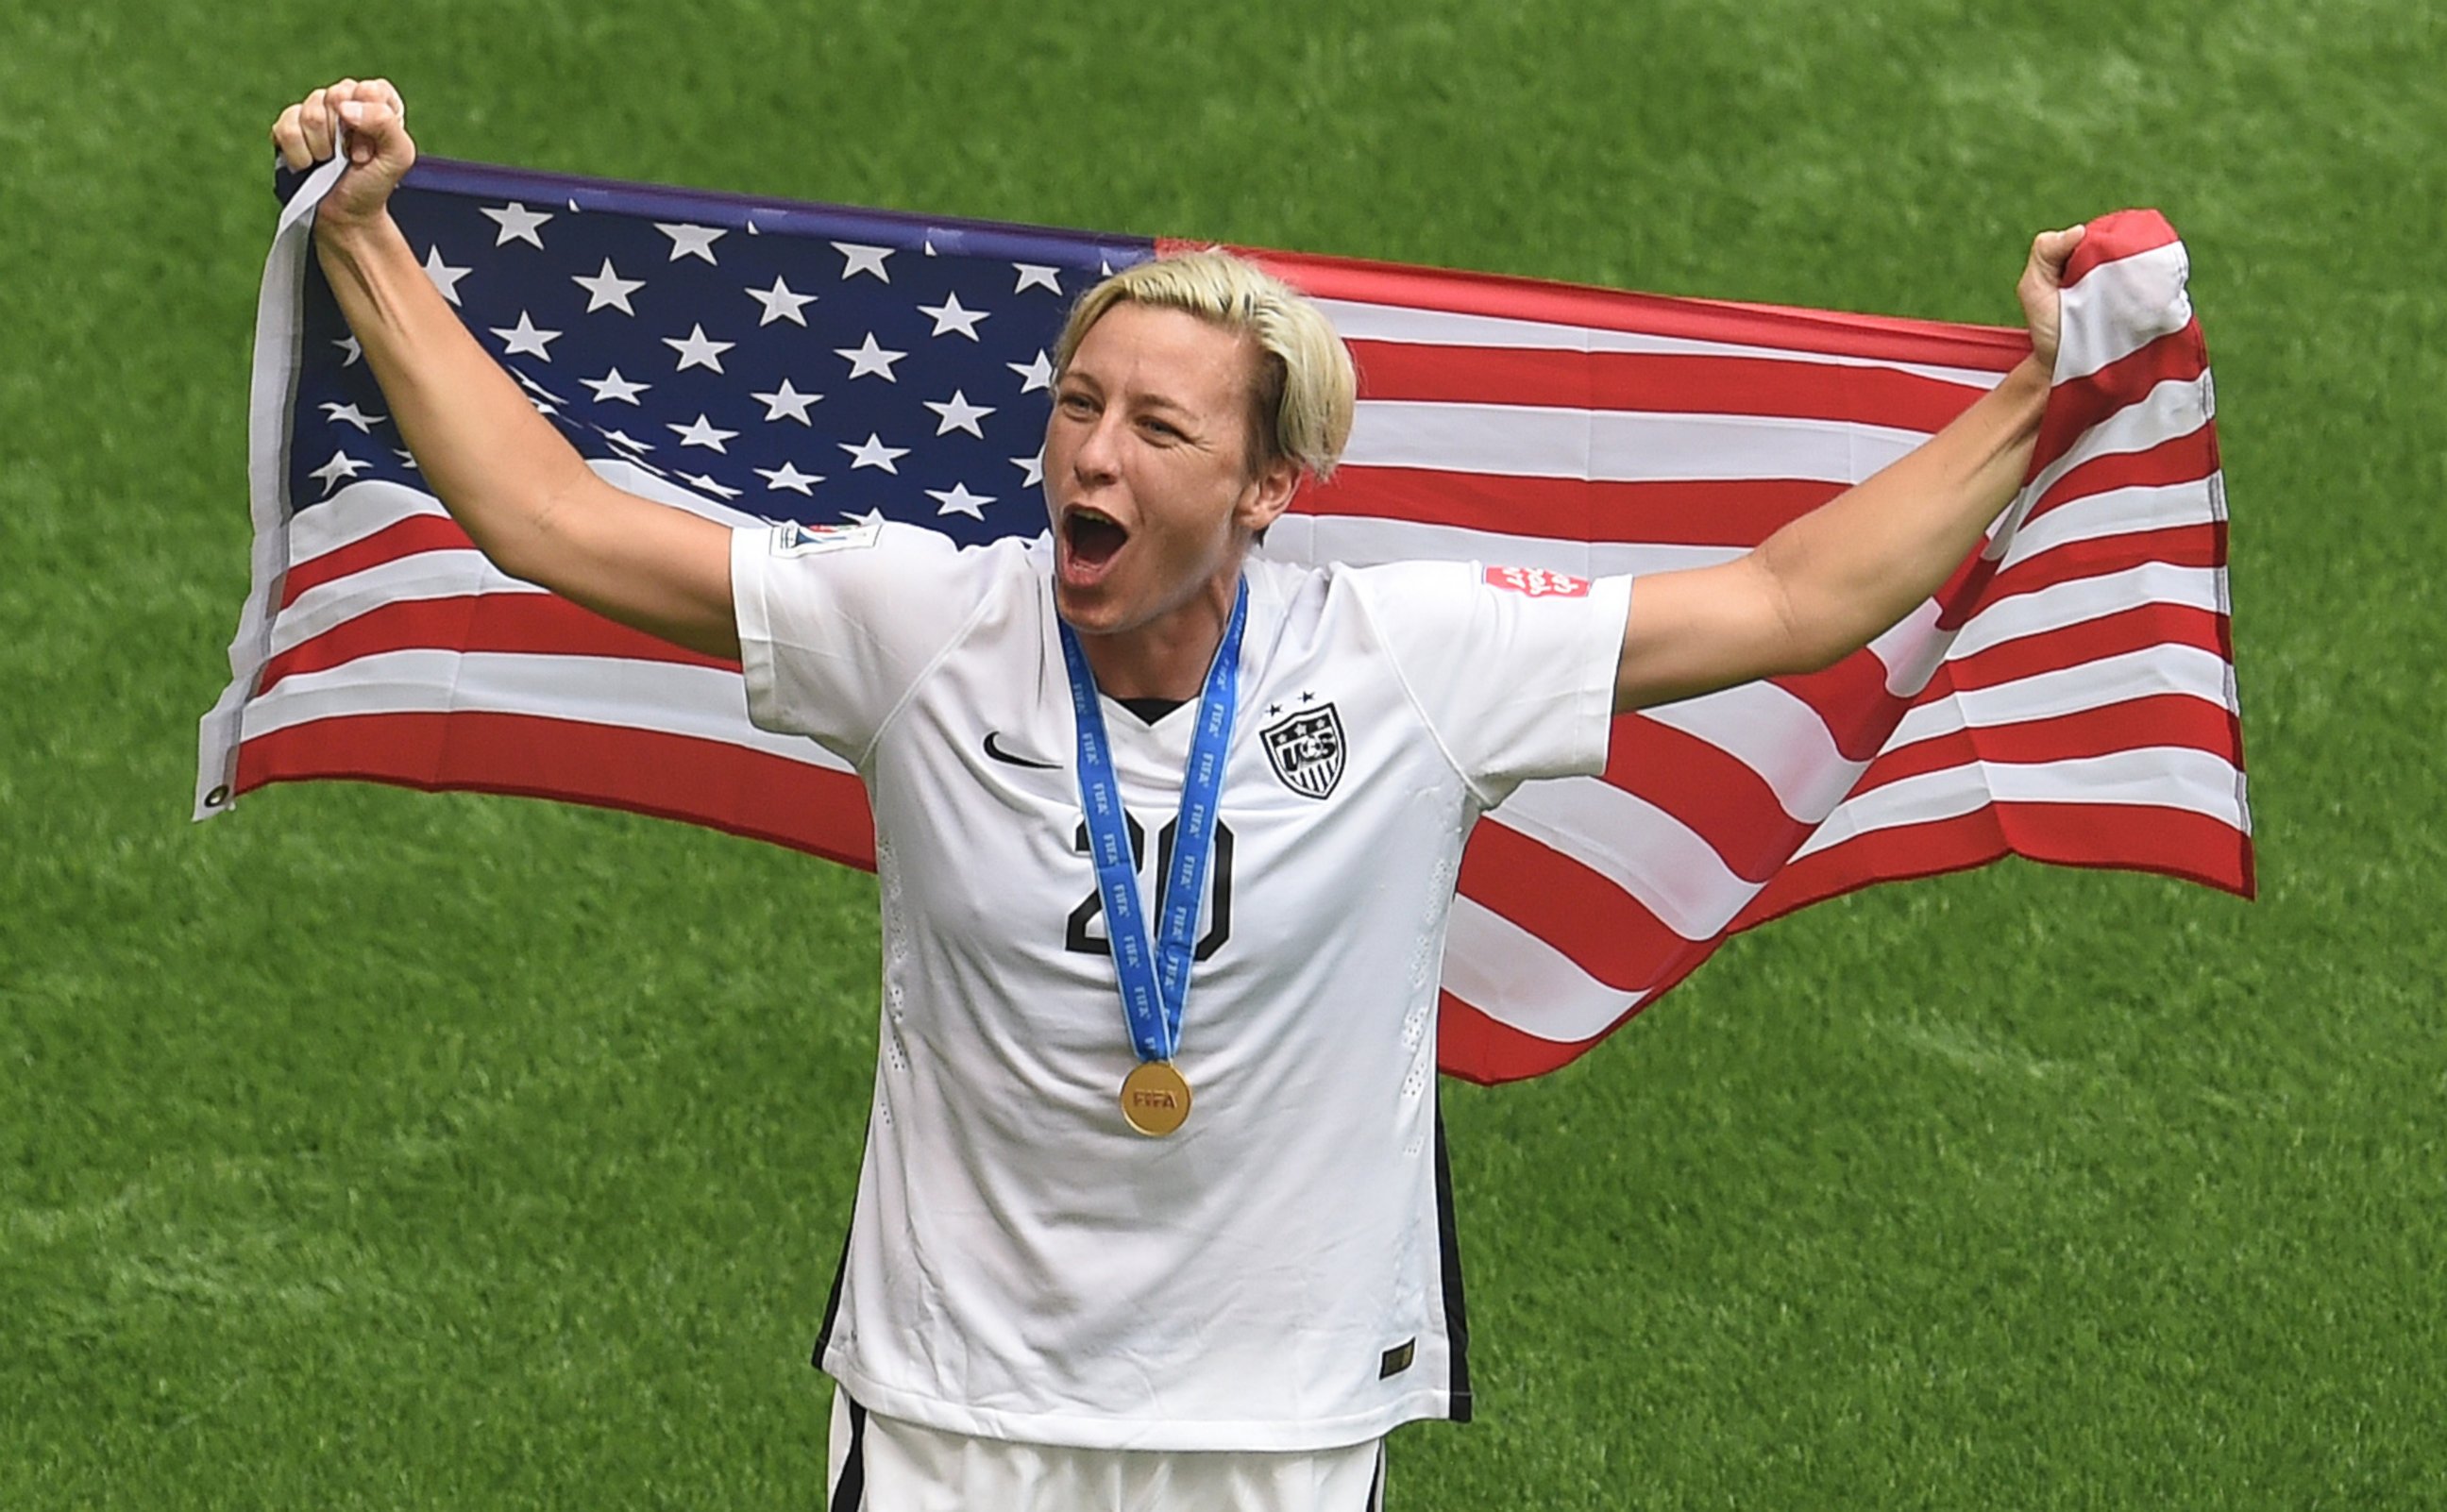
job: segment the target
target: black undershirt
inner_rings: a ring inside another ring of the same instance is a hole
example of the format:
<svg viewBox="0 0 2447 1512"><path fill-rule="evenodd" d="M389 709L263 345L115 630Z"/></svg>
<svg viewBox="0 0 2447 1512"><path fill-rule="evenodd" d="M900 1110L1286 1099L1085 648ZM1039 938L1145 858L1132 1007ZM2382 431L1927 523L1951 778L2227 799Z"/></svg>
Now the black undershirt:
<svg viewBox="0 0 2447 1512"><path fill-rule="evenodd" d="M1152 726L1186 702L1183 699L1154 698L1116 698L1117 702L1146 725Z"/></svg>

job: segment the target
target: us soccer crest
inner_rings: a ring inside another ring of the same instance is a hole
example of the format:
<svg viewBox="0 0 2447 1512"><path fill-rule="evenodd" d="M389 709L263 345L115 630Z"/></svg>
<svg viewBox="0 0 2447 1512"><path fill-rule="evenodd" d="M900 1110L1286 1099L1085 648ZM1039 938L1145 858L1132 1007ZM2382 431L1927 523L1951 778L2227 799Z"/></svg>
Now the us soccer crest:
<svg viewBox="0 0 2447 1512"><path fill-rule="evenodd" d="M1290 715L1261 731L1261 740L1276 775L1291 789L1309 798L1322 800L1331 795L1344 767L1345 738L1335 706L1329 703Z"/></svg>

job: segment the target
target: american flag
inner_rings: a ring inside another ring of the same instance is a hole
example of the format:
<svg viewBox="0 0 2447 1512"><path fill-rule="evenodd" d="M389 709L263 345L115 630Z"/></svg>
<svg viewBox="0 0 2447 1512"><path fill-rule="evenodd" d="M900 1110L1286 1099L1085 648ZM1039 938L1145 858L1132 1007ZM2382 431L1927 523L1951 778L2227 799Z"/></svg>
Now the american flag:
<svg viewBox="0 0 2447 1512"><path fill-rule="evenodd" d="M2159 872L2249 896L2254 885L2226 579L2226 522L2205 348L2187 297L2185 249L2154 212L2095 221L2069 272L2063 348L2030 482L1952 584L1878 643L1821 674L1767 681L1619 719L1603 776L1529 784L1481 822L1467 851L1444 971L1443 1068L1476 1081L1514 1080L1565 1064L1670 988L1733 933L1862 884L1974 866L2005 856ZM730 522L904 520L970 542L1045 529L1039 486L1053 337L1070 300L1097 277L1172 243L692 192L425 160L392 208L432 282L564 436L620 486ZM816 746L750 728L737 670L622 629L490 568L427 491L310 252L308 209L336 167L290 194L260 296L252 405L253 585L231 652L232 683L202 723L199 818L270 782L335 778L553 797L684 819L869 867L873 837L858 779ZM1250 253L1320 300L1358 359L1360 407L1345 467L1269 534L1269 556L1357 563L1441 557L1594 576L1721 561L1910 448L1996 383L2028 350L2019 331L1644 295L1328 257Z"/></svg>

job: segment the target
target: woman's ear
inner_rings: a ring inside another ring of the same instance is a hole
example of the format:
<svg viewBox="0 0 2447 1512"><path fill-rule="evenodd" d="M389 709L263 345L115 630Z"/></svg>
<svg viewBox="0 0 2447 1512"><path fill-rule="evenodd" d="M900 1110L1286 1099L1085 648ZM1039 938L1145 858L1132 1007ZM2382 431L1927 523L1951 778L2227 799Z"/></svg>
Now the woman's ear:
<svg viewBox="0 0 2447 1512"><path fill-rule="evenodd" d="M1253 479L1236 511L1236 520L1253 533L1261 533L1287 509L1297 492L1302 470L1297 462L1287 457L1278 457L1264 464Z"/></svg>

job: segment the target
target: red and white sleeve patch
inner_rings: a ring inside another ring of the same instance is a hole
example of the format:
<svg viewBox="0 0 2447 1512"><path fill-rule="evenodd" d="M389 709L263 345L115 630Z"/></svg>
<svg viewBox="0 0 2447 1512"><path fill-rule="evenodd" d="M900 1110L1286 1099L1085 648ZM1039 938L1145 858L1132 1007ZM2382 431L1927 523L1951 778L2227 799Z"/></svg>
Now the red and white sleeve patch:
<svg viewBox="0 0 2447 1512"><path fill-rule="evenodd" d="M1588 595L1591 584L1586 579L1538 568L1489 567L1485 570L1485 581L1489 585L1533 597L1580 597Z"/></svg>

